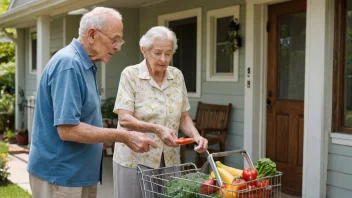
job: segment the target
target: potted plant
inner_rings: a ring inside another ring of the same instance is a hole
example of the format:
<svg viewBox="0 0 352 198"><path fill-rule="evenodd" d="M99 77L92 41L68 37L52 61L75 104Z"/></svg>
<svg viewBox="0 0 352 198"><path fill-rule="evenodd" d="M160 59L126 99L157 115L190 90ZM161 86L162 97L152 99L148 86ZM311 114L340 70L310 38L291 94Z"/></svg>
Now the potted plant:
<svg viewBox="0 0 352 198"><path fill-rule="evenodd" d="M17 135L16 136L17 144L22 145L27 145L28 143L28 130L25 128L20 128L16 130Z"/></svg>

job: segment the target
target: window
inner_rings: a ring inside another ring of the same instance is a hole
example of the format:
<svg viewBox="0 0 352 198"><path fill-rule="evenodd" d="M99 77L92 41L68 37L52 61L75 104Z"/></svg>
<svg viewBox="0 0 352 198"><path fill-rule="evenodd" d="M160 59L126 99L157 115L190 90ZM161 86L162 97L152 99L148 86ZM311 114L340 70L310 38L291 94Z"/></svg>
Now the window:
<svg viewBox="0 0 352 198"><path fill-rule="evenodd" d="M352 133L352 1L346 0L336 0L335 25L335 40L334 63L334 80L333 105L334 109L333 124L333 131L337 132Z"/></svg>
<svg viewBox="0 0 352 198"><path fill-rule="evenodd" d="M158 17L158 24L169 27L176 34L178 41L178 48L172 59L171 65L180 69L184 76L189 98L190 97L200 97L201 71L201 8L195 8L197 9L188 10L170 14L162 15Z"/></svg>
<svg viewBox="0 0 352 198"><path fill-rule="evenodd" d="M230 22L236 19L240 20L239 19L239 6L233 6L207 12L207 81L227 81L238 82L239 53L239 49L232 53L226 50L227 46L228 26Z"/></svg>
<svg viewBox="0 0 352 198"><path fill-rule="evenodd" d="M37 59L37 32L33 29L31 29L29 33L29 72L30 74L34 74L36 73Z"/></svg>

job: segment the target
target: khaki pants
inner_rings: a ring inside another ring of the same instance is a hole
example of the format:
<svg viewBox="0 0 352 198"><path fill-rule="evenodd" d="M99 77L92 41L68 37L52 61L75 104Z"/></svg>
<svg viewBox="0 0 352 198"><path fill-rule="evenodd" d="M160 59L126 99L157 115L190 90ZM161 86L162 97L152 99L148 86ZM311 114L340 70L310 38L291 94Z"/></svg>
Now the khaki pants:
<svg viewBox="0 0 352 198"><path fill-rule="evenodd" d="M97 185L92 186L88 187L71 187L59 186L55 184L51 183L29 174L29 179L32 192L32 197L35 198L96 198L97 196Z"/></svg>

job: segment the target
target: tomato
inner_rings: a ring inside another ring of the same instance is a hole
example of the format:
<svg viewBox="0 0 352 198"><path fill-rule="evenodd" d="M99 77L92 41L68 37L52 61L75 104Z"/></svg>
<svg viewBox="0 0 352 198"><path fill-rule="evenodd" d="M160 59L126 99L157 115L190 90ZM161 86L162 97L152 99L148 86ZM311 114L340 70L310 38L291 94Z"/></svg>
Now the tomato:
<svg viewBox="0 0 352 198"><path fill-rule="evenodd" d="M257 175L257 170L254 168L245 168L242 173L242 178L247 181L251 181L256 179Z"/></svg>
<svg viewBox="0 0 352 198"><path fill-rule="evenodd" d="M184 138L182 137L180 138L175 141L177 145L178 144L181 145L193 143L194 141L194 139L192 138Z"/></svg>
<svg viewBox="0 0 352 198"><path fill-rule="evenodd" d="M247 189L248 186L247 185L246 181L242 179L237 179L239 180L234 180L232 183L233 187L234 185L234 190L238 191L242 191L246 189ZM234 198L238 197L239 198L244 198L245 194L245 192L238 192L237 194L236 192Z"/></svg>
<svg viewBox="0 0 352 198"><path fill-rule="evenodd" d="M216 186L216 181L211 179L207 179L209 180L204 180L202 184L201 183L200 192L202 194L211 194L217 191L219 189Z"/></svg>

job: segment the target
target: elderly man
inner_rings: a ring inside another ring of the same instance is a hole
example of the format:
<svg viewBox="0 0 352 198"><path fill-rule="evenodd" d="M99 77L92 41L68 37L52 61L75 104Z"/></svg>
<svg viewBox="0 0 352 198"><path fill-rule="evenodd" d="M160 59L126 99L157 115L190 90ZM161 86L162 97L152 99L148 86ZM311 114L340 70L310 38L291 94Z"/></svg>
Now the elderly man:
<svg viewBox="0 0 352 198"><path fill-rule="evenodd" d="M34 198L41 197L45 198L58 197L73 198L80 197L96 197L97 191L97 184L101 179L101 169L103 142L120 142L125 144L135 152L148 152L151 146L156 148L157 144L139 132L102 128L102 119L100 109L100 98L96 80L97 68L94 63L98 61L108 62L114 53L121 50L123 31L122 17L120 13L110 8L98 7L82 17L79 29L79 38L74 40L67 46L56 53L48 63L41 77L37 92L37 100L35 110L34 123L31 148L27 170L30 174L30 184Z"/></svg>

